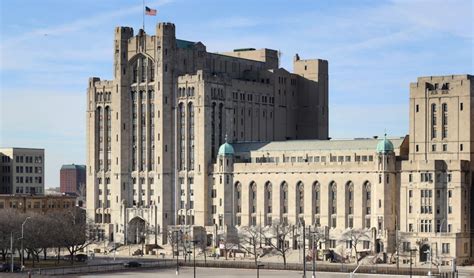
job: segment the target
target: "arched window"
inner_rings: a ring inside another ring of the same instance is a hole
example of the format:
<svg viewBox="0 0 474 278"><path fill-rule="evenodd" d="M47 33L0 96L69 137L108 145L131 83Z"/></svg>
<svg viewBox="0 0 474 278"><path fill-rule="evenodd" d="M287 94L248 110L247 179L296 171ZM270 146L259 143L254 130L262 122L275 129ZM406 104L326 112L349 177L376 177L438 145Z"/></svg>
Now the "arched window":
<svg viewBox="0 0 474 278"><path fill-rule="evenodd" d="M332 228L336 228L337 224L337 184L333 181L329 183L329 188L328 192L329 194L328 198L329 202L328 201L329 207L329 213L330 225Z"/></svg>
<svg viewBox="0 0 474 278"><path fill-rule="evenodd" d="M371 185L369 181L365 181L363 185L363 201L362 203L363 213L365 224L364 222L365 228L371 228L371 205L372 201L371 194Z"/></svg>
<svg viewBox="0 0 474 278"><path fill-rule="evenodd" d="M272 210L272 185L270 181L267 181L265 184L265 194L264 198L265 218L265 225L271 225L272 223L272 216L271 218Z"/></svg>
<svg viewBox="0 0 474 278"><path fill-rule="evenodd" d="M304 185L300 180L296 185L296 200L295 205L296 203L296 208L297 216L298 214L300 219L303 216L300 214L304 214ZM298 220L298 217L297 218Z"/></svg>
<svg viewBox="0 0 474 278"><path fill-rule="evenodd" d="M283 181L280 186L280 218L282 223L288 223L287 219L288 207L288 183L287 185L286 181Z"/></svg>
<svg viewBox="0 0 474 278"><path fill-rule="evenodd" d="M250 219L249 224L255 226L256 224L256 218L257 210L256 212L257 204L257 187L256 183L252 181L249 186L249 212Z"/></svg>
<svg viewBox="0 0 474 278"><path fill-rule="evenodd" d="M313 212L313 216L314 218L313 223L317 226L321 225L320 224L320 185L318 181L316 181L313 183L312 194Z"/></svg>
<svg viewBox="0 0 474 278"><path fill-rule="evenodd" d="M137 82L138 74L138 60L133 64L132 69L133 67L132 76L132 82L135 83Z"/></svg>
<svg viewBox="0 0 474 278"><path fill-rule="evenodd" d="M194 134L194 109L193 104L191 101L188 105L188 117L189 115L188 122L188 140L189 152L188 156L189 158L189 162L188 169L190 170L194 170L194 139L195 141Z"/></svg>
<svg viewBox="0 0 474 278"><path fill-rule="evenodd" d="M242 194L242 188L241 183L237 181L234 186L234 210L236 219L235 224L236 226L240 226L241 224L242 201L242 197L241 192Z"/></svg>
<svg viewBox="0 0 474 278"><path fill-rule="evenodd" d="M346 228L352 228L353 226L354 203L354 187L352 181L348 181L346 184L345 190L346 204Z"/></svg>

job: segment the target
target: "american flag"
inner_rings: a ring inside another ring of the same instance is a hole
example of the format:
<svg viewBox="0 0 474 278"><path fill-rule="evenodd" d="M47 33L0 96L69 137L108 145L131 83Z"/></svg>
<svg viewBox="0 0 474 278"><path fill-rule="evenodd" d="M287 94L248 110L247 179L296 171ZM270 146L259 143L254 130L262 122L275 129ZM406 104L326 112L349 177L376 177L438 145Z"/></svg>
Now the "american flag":
<svg viewBox="0 0 474 278"><path fill-rule="evenodd" d="M148 7L145 7L145 14L148 15L152 16L156 16L157 12L157 10L156 9L152 9Z"/></svg>

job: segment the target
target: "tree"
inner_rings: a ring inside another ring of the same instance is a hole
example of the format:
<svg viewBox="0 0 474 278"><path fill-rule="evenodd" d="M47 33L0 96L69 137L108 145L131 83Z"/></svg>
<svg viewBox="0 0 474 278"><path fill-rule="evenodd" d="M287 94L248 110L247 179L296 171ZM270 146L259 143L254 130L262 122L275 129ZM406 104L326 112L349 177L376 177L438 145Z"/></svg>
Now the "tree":
<svg viewBox="0 0 474 278"><path fill-rule="evenodd" d="M355 252L356 256L357 264L361 259L363 259L358 257L357 247L360 242L365 241L369 241L370 239L370 230L366 229L362 229L348 228L341 235L339 240L339 243L346 244L348 241L352 249L353 248Z"/></svg>
<svg viewBox="0 0 474 278"><path fill-rule="evenodd" d="M262 249L260 248L261 244L261 229L256 226L246 226L241 228L238 232L238 236L240 248L244 249L247 253L253 255L256 266L257 264L258 257L260 257L262 253Z"/></svg>
<svg viewBox="0 0 474 278"><path fill-rule="evenodd" d="M17 239L21 237L21 225L26 217L25 215L20 215L16 210L10 209L4 209L0 211L0 252L2 256L3 261L6 261L7 255L10 251L11 235L13 235L13 239L14 249L19 247L19 243L20 243Z"/></svg>
<svg viewBox="0 0 474 278"><path fill-rule="evenodd" d="M313 229L309 229L308 231L307 238L309 238L314 245L315 248L314 249L315 254L312 253L312 256L316 256L316 261L318 258L318 254L317 250L318 248L318 244L321 242L325 242L326 236L324 228L318 227L314 227ZM313 250L312 246L310 246L311 252L313 252Z"/></svg>
<svg viewBox="0 0 474 278"><path fill-rule="evenodd" d="M50 218L55 228L52 235L56 240L58 247L65 247L70 254L71 264L74 262L74 255L79 251L83 249L97 240L93 233L94 229L93 223L87 218L84 210L80 208L75 207L71 209L64 211L52 213L48 215Z"/></svg>
<svg viewBox="0 0 474 278"><path fill-rule="evenodd" d="M284 267L286 270L287 260L287 254L290 249L289 244L289 238L293 230L291 226L290 226L285 223L278 222L274 222L272 226L266 227L262 233L264 234L265 238L270 239L266 243L270 245L277 254L283 258Z"/></svg>

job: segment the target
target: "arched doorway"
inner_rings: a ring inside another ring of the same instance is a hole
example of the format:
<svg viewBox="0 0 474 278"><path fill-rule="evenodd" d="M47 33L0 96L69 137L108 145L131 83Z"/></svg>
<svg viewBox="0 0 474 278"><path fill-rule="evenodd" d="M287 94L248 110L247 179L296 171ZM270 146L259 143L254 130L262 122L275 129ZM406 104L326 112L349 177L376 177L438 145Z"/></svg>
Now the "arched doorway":
<svg viewBox="0 0 474 278"><path fill-rule="evenodd" d="M420 251L420 255L419 253L420 258L420 262L427 262L428 260L428 255L430 251L430 248L428 244L425 244L421 246Z"/></svg>
<svg viewBox="0 0 474 278"><path fill-rule="evenodd" d="M140 244L145 242L146 231L145 226L146 225L145 220L139 217L135 217L129 221L128 226L128 233L127 231L128 239L128 243L136 244Z"/></svg>

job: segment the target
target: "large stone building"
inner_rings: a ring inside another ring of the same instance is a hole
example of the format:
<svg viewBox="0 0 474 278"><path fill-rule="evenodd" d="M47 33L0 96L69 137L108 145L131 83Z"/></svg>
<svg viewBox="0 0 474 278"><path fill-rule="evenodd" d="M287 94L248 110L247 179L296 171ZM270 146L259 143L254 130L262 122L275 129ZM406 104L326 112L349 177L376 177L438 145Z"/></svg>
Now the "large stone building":
<svg viewBox="0 0 474 278"><path fill-rule="evenodd" d="M44 149L24 148L0 148L0 194L44 194Z"/></svg>
<svg viewBox="0 0 474 278"><path fill-rule="evenodd" d="M88 137L87 188L88 212L112 240L127 242L167 240L164 235L170 226L184 225L205 228L212 237L229 228L253 225L268 225L277 222L295 225L303 221L309 226L326 228L326 237L320 248L339 251L340 235L349 228L369 229L371 239L362 242L360 248L375 253L392 253L399 249L402 257L409 256L409 249L417 248L417 260L426 261L430 249L432 258L446 265L453 256L464 262L472 259L470 204L473 166L473 77L468 75L420 78L411 88L410 131L408 136L343 140L328 140L328 62L323 60L302 60L295 54L293 74L279 67L278 52L273 50L238 49L228 53L208 53L202 43L176 39L174 24L159 23L153 37L140 30L136 36L131 28L119 27L115 29L115 79L109 82L94 78L89 79L87 122Z"/></svg>
<svg viewBox="0 0 474 278"><path fill-rule="evenodd" d="M240 49L230 53L209 53L201 42L193 42L176 39L174 24L161 23L156 26L156 35L151 36L140 30L136 36L129 27L117 27L115 31L114 52L114 81L104 81L97 78L89 79L87 123L88 136L87 185L88 208L90 215L105 228L112 237L124 242L127 227L136 220L141 224L143 219L152 231L166 230L167 225L185 222L201 226L212 225L212 217L209 194L209 177L219 148L227 135L230 141L263 141L297 139L328 139L328 63L323 60L302 60L295 56L293 74L279 67L278 51L268 49ZM184 220L185 204L189 210L188 220ZM137 229L130 228L131 233Z"/></svg>

